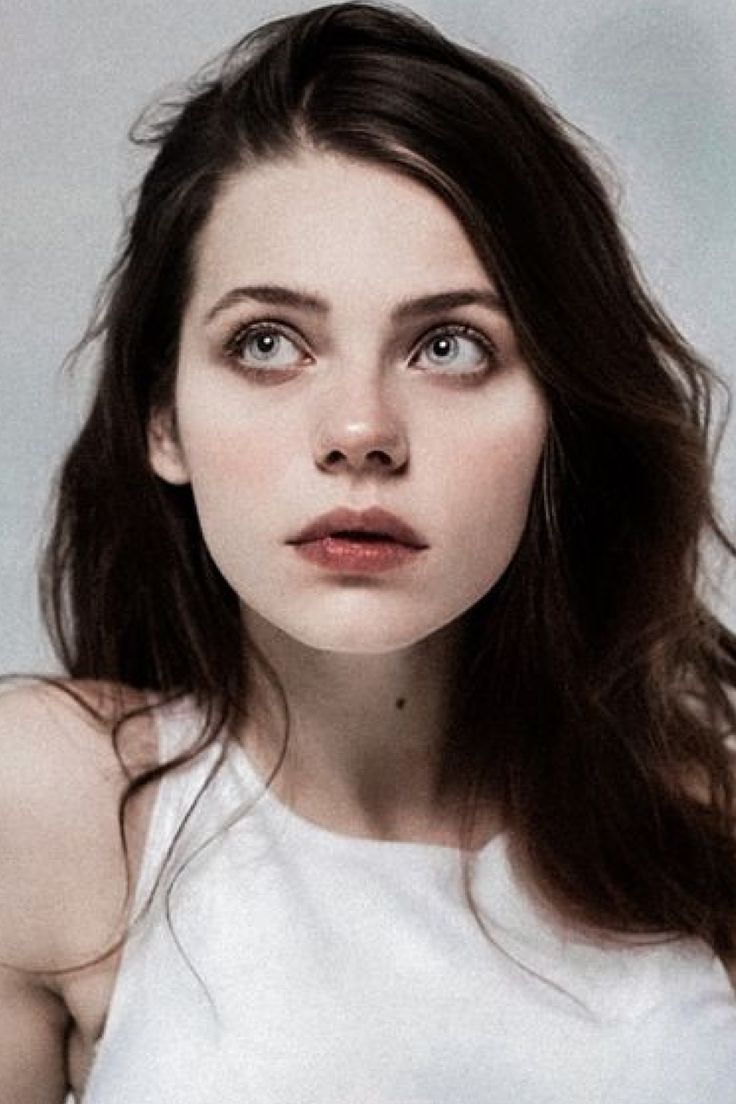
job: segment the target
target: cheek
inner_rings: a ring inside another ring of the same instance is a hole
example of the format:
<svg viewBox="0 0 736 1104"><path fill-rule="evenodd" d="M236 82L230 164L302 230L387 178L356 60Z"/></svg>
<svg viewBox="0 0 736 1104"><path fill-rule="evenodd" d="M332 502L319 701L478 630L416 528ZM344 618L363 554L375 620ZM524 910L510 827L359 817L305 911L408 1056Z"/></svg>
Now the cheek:
<svg viewBox="0 0 736 1104"><path fill-rule="evenodd" d="M283 493L283 481L288 479L288 466L293 460L295 439L271 420L267 427L231 408L217 413L205 408L180 419L181 438L187 459L195 502L205 538L213 553L234 543L254 518L263 521L276 512Z"/></svg>
<svg viewBox="0 0 736 1104"><path fill-rule="evenodd" d="M192 481L204 492L212 493L219 487L225 490L231 487L238 487L245 493L262 488L265 480L272 480L277 477L276 460L279 449L277 439L252 431L244 425L229 431L227 427L220 426L211 431L191 435L186 449L192 474Z"/></svg>
<svg viewBox="0 0 736 1104"><path fill-rule="evenodd" d="M445 458L452 472L453 502L448 504L452 511L454 526L446 525L460 537L456 544L466 562L484 564L493 572L506 567L518 545L525 527L532 492L543 449L547 428L546 413L540 406L534 406L526 417L518 416L467 427L460 447Z"/></svg>

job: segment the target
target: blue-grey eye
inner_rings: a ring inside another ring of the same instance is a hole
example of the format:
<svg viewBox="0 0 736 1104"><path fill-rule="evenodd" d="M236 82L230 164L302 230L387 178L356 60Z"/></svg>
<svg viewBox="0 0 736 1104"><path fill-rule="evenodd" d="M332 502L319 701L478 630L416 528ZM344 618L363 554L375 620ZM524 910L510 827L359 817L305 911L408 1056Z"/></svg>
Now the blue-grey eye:
<svg viewBox="0 0 736 1104"><path fill-rule="evenodd" d="M422 345L420 352L424 352L431 364L437 367L451 367L470 372L486 365L495 358L495 351L489 342L469 328L460 328L440 331L429 336Z"/></svg>
<svg viewBox="0 0 736 1104"><path fill-rule="evenodd" d="M300 359L302 353L295 344L284 334L273 328L252 329L241 332L233 344L235 350L243 361L252 360L259 364L267 364L281 367L293 364L295 359Z"/></svg>

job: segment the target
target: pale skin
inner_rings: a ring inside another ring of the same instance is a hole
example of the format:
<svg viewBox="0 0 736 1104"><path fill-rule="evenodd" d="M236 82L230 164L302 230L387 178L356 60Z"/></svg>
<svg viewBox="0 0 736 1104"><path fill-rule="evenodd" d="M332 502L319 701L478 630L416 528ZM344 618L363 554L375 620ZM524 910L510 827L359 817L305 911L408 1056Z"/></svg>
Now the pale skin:
<svg viewBox="0 0 736 1104"><path fill-rule="evenodd" d="M452 812L439 813L435 793L436 751L442 729L461 615L495 584L518 546L547 429L547 414L542 392L524 361L496 290L456 218L431 191L383 167L306 149L296 158L264 165L229 182L201 240L196 284L184 318L175 402L179 434L176 440L165 415L153 421L151 460L162 479L191 483L207 546L222 572L241 598L247 631L269 657L285 686L294 723L292 749L277 787L293 782L289 798L304 814L347 833L394 838L439 839L451 831ZM284 541L310 520L338 505L361 509L377 504L398 513L430 544L419 565L377 577L342 578L304 563ZM245 326L276 319L282 334L263 354L253 336L229 358L222 351ZM397 321L393 316L403 302L460 291L476 292L474 302L425 310ZM323 309L283 302L263 303L237 289L273 285L323 301ZM249 745L266 766L278 745L268 731L247 734ZM453 334L447 346L432 344L447 326L471 326L473 334ZM265 382L246 373L253 362L271 371Z"/></svg>
<svg viewBox="0 0 736 1104"><path fill-rule="evenodd" d="M259 167L230 181L216 203L198 246L194 285L184 314L174 402L179 434L172 433L171 410L156 412L149 425L150 463L162 480L191 484L209 552L240 598L246 630L268 656L285 688L292 718L291 750L273 790L300 813L339 833L454 844L457 809L435 801L436 756L454 672L462 615L495 584L517 549L548 425L547 408L491 282L456 218L432 193L388 170L306 150L296 159ZM15 966L0 967L0 1098L19 1104L62 1104L68 1081L80 1097L112 994L119 957L60 976L47 971L91 957L120 930L124 878L116 823L117 802L125 781L107 737L76 706L29 687L0 697L0 806L4 841L0 851L0 959ZM310 520L338 505L361 509L378 503L409 521L430 546L420 565L368 579L336 577L302 561L285 542ZM281 737L264 684L259 684L260 719L237 735L264 775L274 763ZM471 288L486 298L394 320L394 311L406 301ZM323 300L325 311L248 299L235 288L275 285ZM134 877L156 788L151 786L133 807L131 853ZM134 721L135 764L153 761L155 745L150 722ZM285 338L271 344L241 337L245 325L276 319ZM434 330L465 325L493 346L493 356L469 333L435 344ZM77 684L77 688L105 710L112 687ZM245 369L258 353L276 382L253 379ZM491 808L479 822L479 846L499 828ZM452 377L460 371L478 374L463 384Z"/></svg>

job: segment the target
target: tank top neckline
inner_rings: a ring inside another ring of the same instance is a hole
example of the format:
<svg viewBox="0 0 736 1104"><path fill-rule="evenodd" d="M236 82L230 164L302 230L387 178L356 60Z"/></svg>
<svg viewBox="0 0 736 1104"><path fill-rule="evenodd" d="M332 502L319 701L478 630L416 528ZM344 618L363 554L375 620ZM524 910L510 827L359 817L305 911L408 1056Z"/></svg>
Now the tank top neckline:
<svg viewBox="0 0 736 1104"><path fill-rule="evenodd" d="M416 856L443 863L458 857L459 847L455 845L405 840L389 840L337 831L299 813L277 796L251 760L243 743L227 732L225 754L235 774L248 791L256 791L258 804L264 815L286 827L293 838L331 850L384 858ZM506 847L508 840L507 830L499 830L479 848L469 852L472 861L476 861ZM163 717L158 710L159 738L164 746L161 751L167 754L172 742L169 726L173 721L166 708ZM198 714L190 697L176 703L175 712L182 711L195 722Z"/></svg>
<svg viewBox="0 0 736 1104"><path fill-rule="evenodd" d="M296 811L276 796L271 787L266 787L264 780L252 763L244 746L234 738L230 743L233 763L236 770L248 783L257 787L265 810L276 815L284 823L289 825L291 831L302 838L330 848L387 856L416 854L444 859L458 855L458 847L453 845L409 840L389 840L360 835L355 835L329 828ZM500 846L507 833L499 830L483 846L470 854L478 858Z"/></svg>

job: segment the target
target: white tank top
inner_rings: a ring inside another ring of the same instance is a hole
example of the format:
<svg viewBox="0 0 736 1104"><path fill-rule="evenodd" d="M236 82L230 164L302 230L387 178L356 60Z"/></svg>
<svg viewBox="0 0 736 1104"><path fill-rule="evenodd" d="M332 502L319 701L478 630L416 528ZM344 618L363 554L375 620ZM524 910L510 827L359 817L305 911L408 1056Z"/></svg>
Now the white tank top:
<svg viewBox="0 0 736 1104"><path fill-rule="evenodd" d="M170 902L174 938L167 924L162 892L125 947L104 1030L82 1100L88 1104L736 1104L736 1000L722 964L702 942L688 937L642 945L586 942L568 932L525 892L510 865L507 835L498 835L479 853L474 891L494 943L484 938L463 898L458 852L440 845L380 841L337 834L297 815L267 791L239 745L233 745L175 848L173 869L246 801L253 808L189 862L175 883ZM178 825L216 759L212 748L194 764L165 776L157 796L136 894L136 907L144 901ZM188 700L157 712L162 759L194 740L200 721Z"/></svg>

